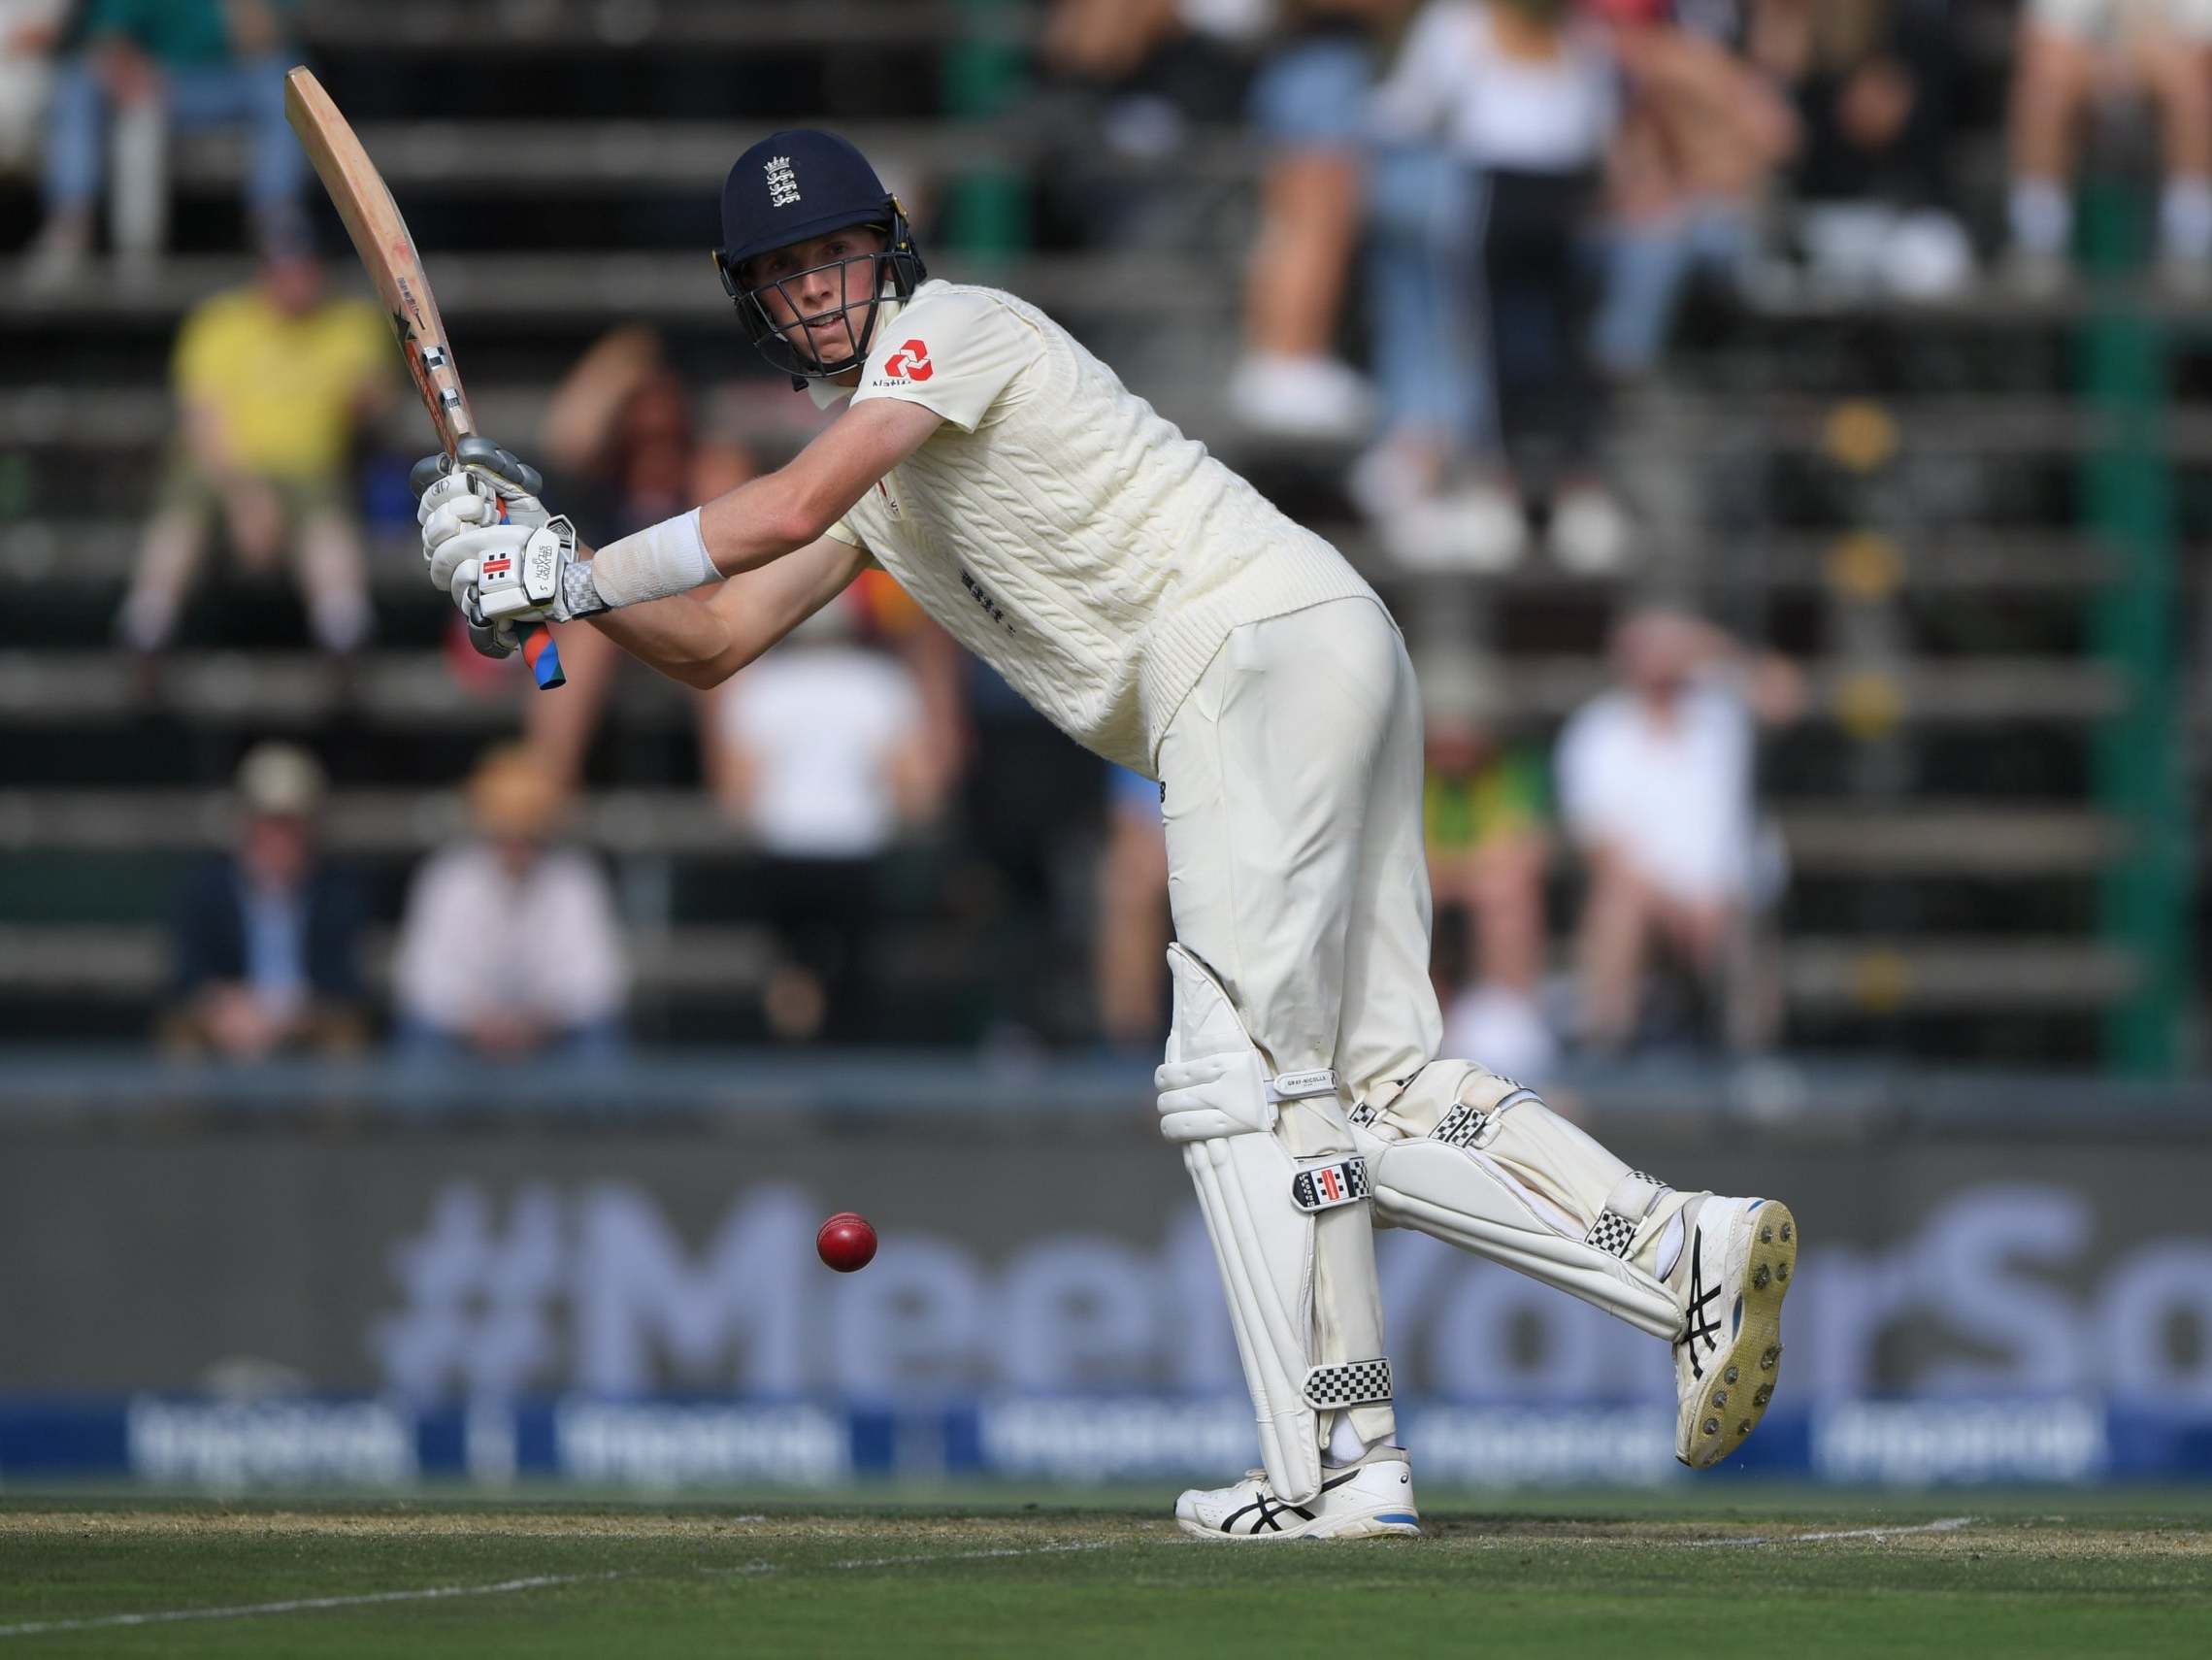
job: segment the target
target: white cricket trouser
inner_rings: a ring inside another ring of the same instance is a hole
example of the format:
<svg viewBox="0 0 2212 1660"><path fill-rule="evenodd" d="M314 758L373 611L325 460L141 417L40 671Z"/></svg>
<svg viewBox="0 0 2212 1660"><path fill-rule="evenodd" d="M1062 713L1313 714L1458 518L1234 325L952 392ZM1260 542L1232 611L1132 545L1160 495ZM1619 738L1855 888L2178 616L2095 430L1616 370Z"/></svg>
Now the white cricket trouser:
<svg viewBox="0 0 2212 1660"><path fill-rule="evenodd" d="M1431 905L1421 821L1422 742L1415 679L1402 637L1377 600L1339 599L1235 629L1171 722L1158 753L1175 937L1213 972L1272 1074L1336 1068L1339 1094L1284 1103L1276 1132L1297 1159L1353 1154L1347 1111L1372 1093L1387 1096L1436 1055L1442 1022L1429 977ZM1323 1254L1316 1267L1314 1317L1321 1358L1352 1361L1385 1353L1370 1239L1363 1227L1356 1246ZM1369 1444L1392 1438L1396 1419L1387 1404L1350 1408L1350 1423Z"/></svg>
<svg viewBox="0 0 2212 1660"><path fill-rule="evenodd" d="M1423 752L1417 683L1403 639L1377 600L1347 597L1235 629L1172 719L1158 752L1175 936L1209 966L1276 1073L1333 1066L1346 1109L1403 1081L1437 1054L1442 1021L1429 974L1432 911L1422 823Z"/></svg>

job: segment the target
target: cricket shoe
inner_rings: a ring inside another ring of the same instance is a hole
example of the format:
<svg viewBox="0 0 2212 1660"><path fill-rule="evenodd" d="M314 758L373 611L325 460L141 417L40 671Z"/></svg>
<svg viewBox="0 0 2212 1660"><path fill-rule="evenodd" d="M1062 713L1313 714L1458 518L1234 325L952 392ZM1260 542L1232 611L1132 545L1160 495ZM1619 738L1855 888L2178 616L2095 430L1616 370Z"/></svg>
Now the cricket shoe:
<svg viewBox="0 0 2212 1660"><path fill-rule="evenodd" d="M1710 1195L1695 1203L1686 1248L1673 1277L1685 1301L1685 1329L1673 1345L1678 1395L1677 1458L1691 1468L1707 1468L1737 1450L1760 1421L1772 1399L1779 1373L1781 1309L1794 1270L1799 1245L1793 1212L1778 1201Z"/></svg>
<svg viewBox="0 0 2212 1660"><path fill-rule="evenodd" d="M1370 1449L1356 1465L1324 1469L1321 1492L1304 1504L1289 1504L1276 1497L1264 1471L1249 1471L1243 1479L1222 1489L1187 1490L1178 1497L1175 1515L1182 1530L1197 1537L1237 1541L1281 1541L1304 1538L1340 1539L1399 1536L1419 1537L1420 1529L1407 1458L1403 1448L1389 1446Z"/></svg>

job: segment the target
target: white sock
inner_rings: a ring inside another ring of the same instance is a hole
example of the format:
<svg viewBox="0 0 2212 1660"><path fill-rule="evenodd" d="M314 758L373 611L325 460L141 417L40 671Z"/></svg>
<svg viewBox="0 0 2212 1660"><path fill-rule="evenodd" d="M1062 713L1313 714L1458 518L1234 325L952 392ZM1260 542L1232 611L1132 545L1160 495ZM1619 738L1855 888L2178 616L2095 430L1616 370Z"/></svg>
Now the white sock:
<svg viewBox="0 0 2212 1660"><path fill-rule="evenodd" d="M2030 178L2016 180L2010 189L2009 217L2013 242L2030 253L2046 255L2063 255L2070 240L2072 224L2072 202L2066 190L2054 181Z"/></svg>
<svg viewBox="0 0 2212 1660"><path fill-rule="evenodd" d="M1368 1449L1368 1444L1353 1426L1348 1412L1338 1411L1330 1438L1326 1462L1339 1466L1355 1463Z"/></svg>
<svg viewBox="0 0 2212 1660"><path fill-rule="evenodd" d="M2160 236L2162 251L2166 257L2194 261L2212 259L2212 180L2202 176L2183 176L2170 179L2162 189L2160 212Z"/></svg>

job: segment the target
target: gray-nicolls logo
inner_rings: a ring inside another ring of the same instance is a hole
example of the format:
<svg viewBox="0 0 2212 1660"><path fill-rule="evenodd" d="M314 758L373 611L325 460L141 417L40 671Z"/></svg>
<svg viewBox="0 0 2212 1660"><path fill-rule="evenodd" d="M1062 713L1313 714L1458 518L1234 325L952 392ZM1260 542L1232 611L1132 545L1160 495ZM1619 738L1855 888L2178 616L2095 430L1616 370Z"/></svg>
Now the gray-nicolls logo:
<svg viewBox="0 0 2212 1660"><path fill-rule="evenodd" d="M780 208L798 203L802 199L789 155L782 155L769 159L764 168L772 207Z"/></svg>

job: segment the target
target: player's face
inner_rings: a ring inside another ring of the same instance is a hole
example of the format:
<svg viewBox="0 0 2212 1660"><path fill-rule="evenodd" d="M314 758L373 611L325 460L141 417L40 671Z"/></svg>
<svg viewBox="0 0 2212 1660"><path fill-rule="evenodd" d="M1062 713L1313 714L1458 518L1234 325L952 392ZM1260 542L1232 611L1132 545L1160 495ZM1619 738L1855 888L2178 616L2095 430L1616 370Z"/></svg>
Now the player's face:
<svg viewBox="0 0 2212 1660"><path fill-rule="evenodd" d="M874 258L885 246L882 235L865 227L851 227L771 251L748 263L743 277L756 292L773 325L805 356L826 365L853 355L859 318L848 324L846 308L864 308L875 297L878 266Z"/></svg>

